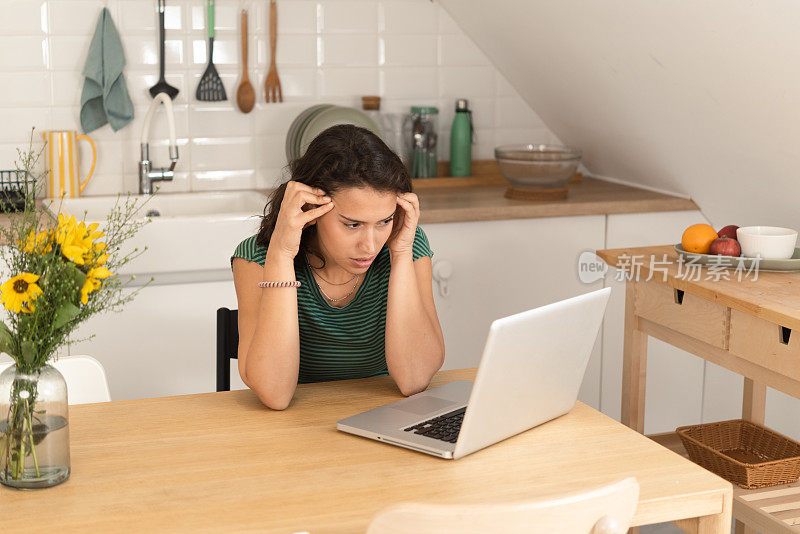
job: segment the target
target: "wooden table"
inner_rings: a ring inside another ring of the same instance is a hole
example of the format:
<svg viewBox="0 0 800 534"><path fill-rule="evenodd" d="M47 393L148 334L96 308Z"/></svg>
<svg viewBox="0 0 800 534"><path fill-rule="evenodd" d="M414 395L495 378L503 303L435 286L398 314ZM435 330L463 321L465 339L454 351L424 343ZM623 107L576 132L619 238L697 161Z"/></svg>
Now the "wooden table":
<svg viewBox="0 0 800 534"><path fill-rule="evenodd" d="M640 432L644 432L647 346L647 337L651 336L744 376L743 419L764 424L766 385L800 399L800 272L760 272L747 275L728 270L728 279L716 276L722 272L705 266L693 272L678 264L678 256L671 245L647 247L601 250L596 255L626 273L625 326L623 356L622 422ZM734 490L733 514L737 519L737 532L755 532L755 528L770 533L797 533L800 522L800 487L794 484L761 490ZM680 442L665 434L654 438L674 445L677 452L682 452Z"/></svg>
<svg viewBox="0 0 800 534"><path fill-rule="evenodd" d="M581 403L565 416L454 462L339 432L334 425L341 418L401 398L389 376L369 379L299 385L290 409L271 412L248 390L71 406L70 412L73 476L61 486L29 493L0 487L3 531L18 532L29 526L38 531L67 532L71 531L126 532L174 531L345 532L363 532L374 514L389 504L404 501L440 503L505 502L586 489L635 475L641 486L640 503L634 519L635 525L685 519L685 526L699 532L728 533L730 524L731 488L729 483ZM432 385L440 385L456 379L474 379L474 369L439 372Z"/></svg>

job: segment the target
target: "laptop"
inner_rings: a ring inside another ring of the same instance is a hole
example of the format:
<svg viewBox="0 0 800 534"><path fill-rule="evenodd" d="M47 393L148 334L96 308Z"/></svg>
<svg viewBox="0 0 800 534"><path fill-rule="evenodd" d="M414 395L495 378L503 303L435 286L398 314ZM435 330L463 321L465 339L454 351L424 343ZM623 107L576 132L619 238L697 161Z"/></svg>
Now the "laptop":
<svg viewBox="0 0 800 534"><path fill-rule="evenodd" d="M447 459L457 459L568 413L574 407L587 365L599 330L610 293L610 287L496 320L491 325L474 382L458 380L338 421L338 430Z"/></svg>

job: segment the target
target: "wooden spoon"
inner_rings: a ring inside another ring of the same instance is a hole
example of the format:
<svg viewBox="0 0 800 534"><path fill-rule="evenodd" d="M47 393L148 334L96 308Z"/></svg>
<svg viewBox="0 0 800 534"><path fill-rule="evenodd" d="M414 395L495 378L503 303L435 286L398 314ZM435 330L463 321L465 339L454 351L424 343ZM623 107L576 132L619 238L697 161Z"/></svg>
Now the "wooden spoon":
<svg viewBox="0 0 800 534"><path fill-rule="evenodd" d="M247 10L242 10L241 19L242 49L242 78L237 91L237 104L240 110L244 113L248 113L253 109L255 100L255 93L252 85L249 80L247 67L248 57Z"/></svg>

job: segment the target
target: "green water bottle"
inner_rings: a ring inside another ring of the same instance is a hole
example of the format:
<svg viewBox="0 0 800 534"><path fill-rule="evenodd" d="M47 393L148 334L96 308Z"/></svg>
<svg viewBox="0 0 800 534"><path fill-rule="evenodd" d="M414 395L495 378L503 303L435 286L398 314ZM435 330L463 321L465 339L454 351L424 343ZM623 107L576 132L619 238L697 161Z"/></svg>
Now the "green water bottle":
<svg viewBox="0 0 800 534"><path fill-rule="evenodd" d="M471 148L473 140L473 131L471 112L466 99L459 99L456 101L455 116L452 123L450 142L450 176L458 177L471 176Z"/></svg>

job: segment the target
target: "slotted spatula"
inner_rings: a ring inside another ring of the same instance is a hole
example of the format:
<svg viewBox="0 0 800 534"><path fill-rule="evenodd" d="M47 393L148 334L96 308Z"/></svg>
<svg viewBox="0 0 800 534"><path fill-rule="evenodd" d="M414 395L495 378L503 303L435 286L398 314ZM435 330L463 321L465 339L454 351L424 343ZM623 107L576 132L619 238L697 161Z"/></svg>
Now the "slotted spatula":
<svg viewBox="0 0 800 534"><path fill-rule="evenodd" d="M166 93L173 101L179 92L177 88L168 84L165 79L165 0L158 0L159 32L160 60L160 77L156 84L150 88L149 92L154 99L157 94L162 92Z"/></svg>
<svg viewBox="0 0 800 534"><path fill-rule="evenodd" d="M196 99L200 101L211 101L215 102L227 100L225 88L213 63L213 45L215 33L214 6L214 0L206 0L207 10L209 43L208 52L208 64L196 90Z"/></svg>

